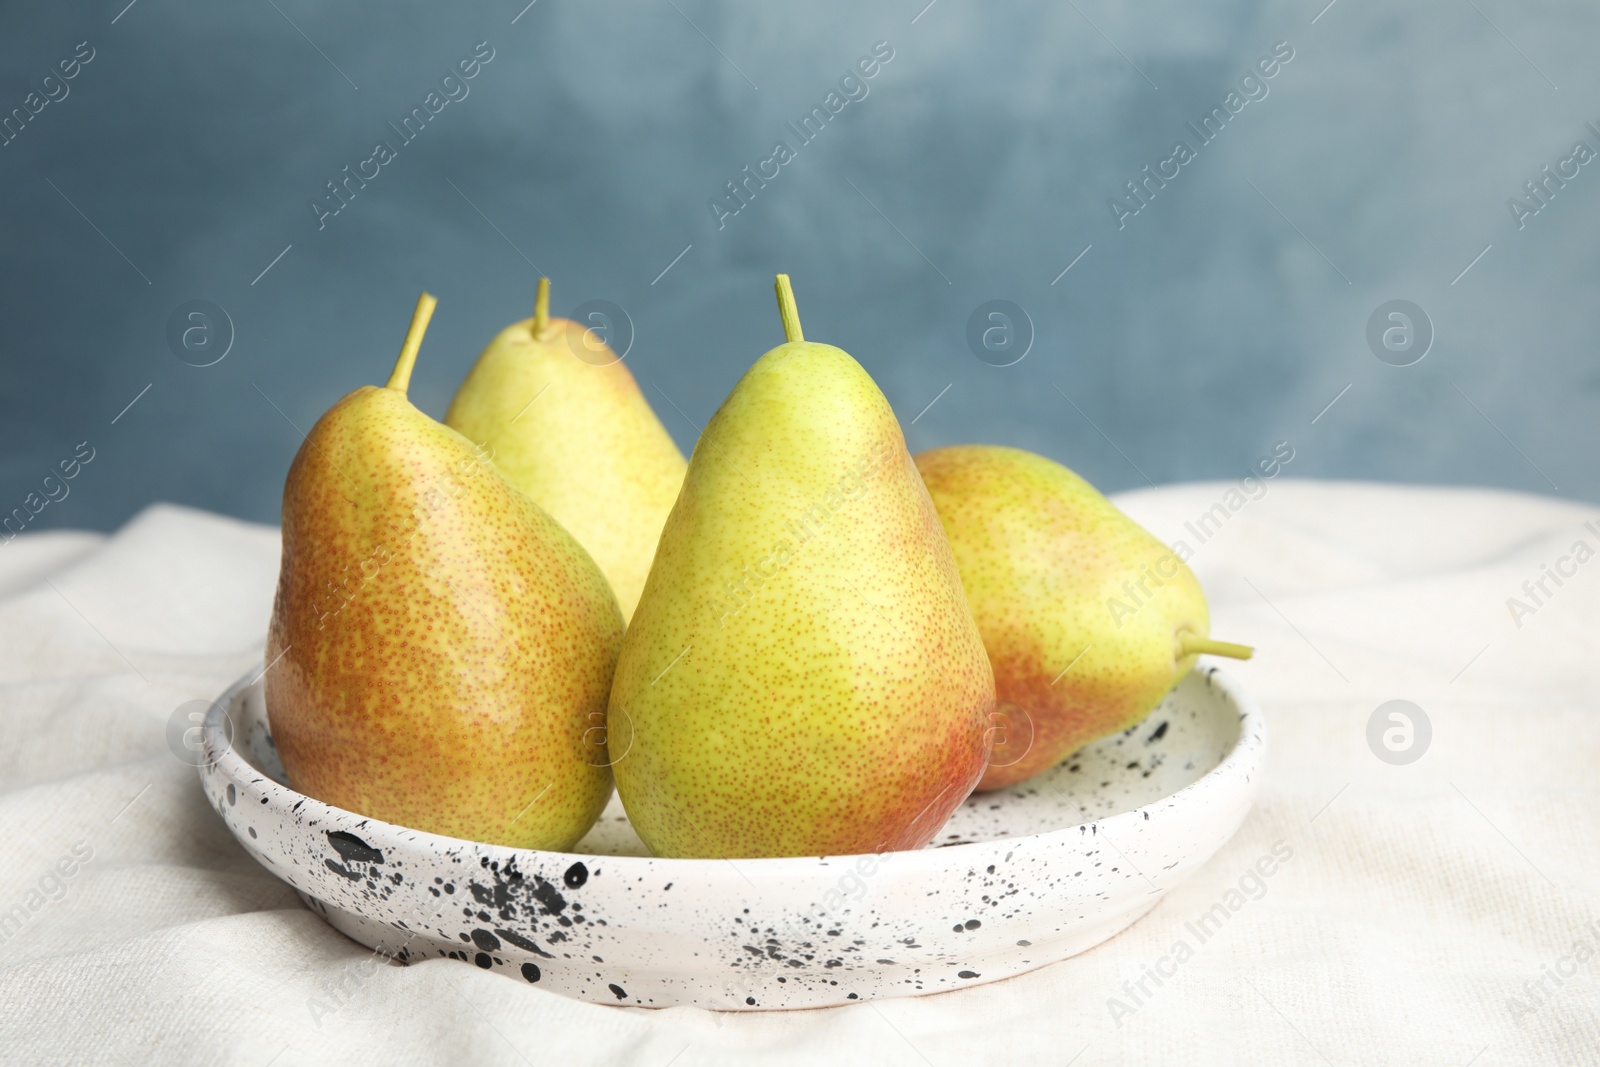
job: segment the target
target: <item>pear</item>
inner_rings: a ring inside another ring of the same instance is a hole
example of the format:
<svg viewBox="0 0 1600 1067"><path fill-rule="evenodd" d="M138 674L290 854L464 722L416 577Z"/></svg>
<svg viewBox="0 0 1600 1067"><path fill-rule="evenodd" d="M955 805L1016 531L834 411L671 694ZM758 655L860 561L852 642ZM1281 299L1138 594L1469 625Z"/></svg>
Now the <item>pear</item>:
<svg viewBox="0 0 1600 1067"><path fill-rule="evenodd" d="M534 317L508 326L491 341L467 376L446 413L445 423L490 451L500 472L570 531L595 559L614 589L625 621L630 620L646 580L663 525L680 489L687 464L627 369L598 333L585 325L548 315L549 281L539 280Z"/></svg>
<svg viewBox="0 0 1600 1067"><path fill-rule="evenodd" d="M1209 611L1200 584L1181 558L1119 510L1084 479L1062 465L1027 451L988 445L963 445L920 452L915 462L935 504L958 563L965 591L995 673L998 700L993 752L979 791L1003 788L1051 768L1083 745L1138 724L1204 653L1248 659L1250 648L1209 639Z"/></svg>
<svg viewBox="0 0 1600 1067"><path fill-rule="evenodd" d="M275 744L293 788L338 807L415 829L502 845L562 850L579 841L606 803L612 784L603 748L603 713L623 627L613 594L595 563L559 524L505 480L467 438L418 411L407 399L406 387L435 299L423 293L388 386L359 388L339 401L312 428L290 467L283 498L282 562L267 644L266 705Z"/></svg>
<svg viewBox="0 0 1600 1067"><path fill-rule="evenodd" d="M919 848L931 839L984 773L994 695L993 675L966 604L953 556L889 404L864 369L841 349L804 340L787 277L779 274L776 288L787 342L766 353L746 372L700 436L620 656L608 711L608 737L619 794L638 836L659 856L736 858L837 854Z"/></svg>

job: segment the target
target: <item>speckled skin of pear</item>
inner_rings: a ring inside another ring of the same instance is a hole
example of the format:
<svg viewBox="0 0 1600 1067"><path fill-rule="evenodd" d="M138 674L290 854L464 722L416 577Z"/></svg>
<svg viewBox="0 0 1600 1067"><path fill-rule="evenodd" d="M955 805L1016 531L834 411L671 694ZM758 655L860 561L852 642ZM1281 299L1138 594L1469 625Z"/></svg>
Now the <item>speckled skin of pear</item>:
<svg viewBox="0 0 1600 1067"><path fill-rule="evenodd" d="M919 848L931 839L984 773L994 695L992 673L963 595L954 559L887 400L854 358L832 346L797 341L771 350L750 369L707 425L691 458L685 485L666 525L646 589L624 641L609 708L608 737L620 796L640 837L657 856L734 858L860 853Z"/></svg>
<svg viewBox="0 0 1600 1067"><path fill-rule="evenodd" d="M282 562L267 646L266 700L272 734L293 788L362 815L435 833L512 846L565 850L584 836L608 799L612 784L601 743L604 708L623 628L616 602L599 569L564 529L499 475L463 436L420 413L399 391L366 386L346 396L317 422L293 462L284 492Z"/></svg>
<svg viewBox="0 0 1600 1067"><path fill-rule="evenodd" d="M490 450L503 474L565 527L593 557L612 585L625 621L630 620L646 580L663 525L681 486L687 464L624 364L583 325L551 317L541 339L535 339L531 318L506 327L484 350L448 408L445 423Z"/></svg>
<svg viewBox="0 0 1600 1067"><path fill-rule="evenodd" d="M1051 768L1084 745L1137 724L1191 668L1196 657L1178 655L1177 634L1186 630L1204 638L1210 632L1207 606L1199 582L1174 552L1132 521L1086 481L1062 465L1023 450L971 444L920 452L915 461L937 508L958 563L967 597L993 666L998 694L996 743L979 790L1000 789Z"/></svg>

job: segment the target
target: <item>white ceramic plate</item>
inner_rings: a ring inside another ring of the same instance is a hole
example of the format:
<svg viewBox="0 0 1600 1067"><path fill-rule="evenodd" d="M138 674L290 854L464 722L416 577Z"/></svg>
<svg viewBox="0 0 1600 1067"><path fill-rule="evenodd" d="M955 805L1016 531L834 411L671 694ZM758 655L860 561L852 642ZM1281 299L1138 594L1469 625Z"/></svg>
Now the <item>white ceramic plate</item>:
<svg viewBox="0 0 1600 1067"><path fill-rule="evenodd" d="M211 707L204 726L201 779L208 798L245 849L339 931L402 961L445 955L583 1000L661 1007L684 1004L727 1010L801 1008L938 992L1015 975L1080 953L1126 928L1211 857L1237 830L1253 801L1263 757L1263 722L1258 708L1225 674L1196 670L1138 727L1090 746L1054 770L1008 790L967 799L928 849L879 855L738 860L652 859L632 831L616 797L573 854L515 849L444 837L370 819L319 802L288 789L268 729L261 685L241 680Z"/></svg>

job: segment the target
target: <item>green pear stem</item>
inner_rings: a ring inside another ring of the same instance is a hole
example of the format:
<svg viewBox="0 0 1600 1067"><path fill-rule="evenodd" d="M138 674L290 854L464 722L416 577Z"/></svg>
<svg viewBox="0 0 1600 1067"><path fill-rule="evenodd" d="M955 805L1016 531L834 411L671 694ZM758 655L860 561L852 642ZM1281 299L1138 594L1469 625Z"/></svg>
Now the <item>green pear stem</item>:
<svg viewBox="0 0 1600 1067"><path fill-rule="evenodd" d="M425 333L437 303L436 298L423 291L419 296L400 354L386 387L406 394L413 368Z"/></svg>
<svg viewBox="0 0 1600 1067"><path fill-rule="evenodd" d="M804 342L804 338L788 274L777 274L775 288L786 341L792 343Z"/></svg>
<svg viewBox="0 0 1600 1067"><path fill-rule="evenodd" d="M548 328L549 316L549 301L550 283L548 277L540 277L537 286L532 332L535 339L542 339Z"/></svg>
<svg viewBox="0 0 1600 1067"><path fill-rule="evenodd" d="M1186 632L1179 635L1178 639L1180 651L1183 656L1207 654L1245 660L1253 657L1253 647L1201 637L1191 633Z"/></svg>

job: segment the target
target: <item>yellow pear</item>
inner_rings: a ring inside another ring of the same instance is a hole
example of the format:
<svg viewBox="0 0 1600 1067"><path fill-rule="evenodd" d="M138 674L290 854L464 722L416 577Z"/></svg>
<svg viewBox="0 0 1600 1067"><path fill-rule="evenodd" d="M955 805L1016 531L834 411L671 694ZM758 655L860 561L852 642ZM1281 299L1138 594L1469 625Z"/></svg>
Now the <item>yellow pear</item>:
<svg viewBox="0 0 1600 1067"><path fill-rule="evenodd" d="M857 853L921 847L931 839L984 773L994 695L993 676L965 600L952 553L887 400L861 365L838 347L804 341L787 276L777 277L786 342L766 353L744 375L701 434L622 650L608 711L608 740L620 797L636 831L655 855L682 857L759 857Z"/></svg>
<svg viewBox="0 0 1600 1067"><path fill-rule="evenodd" d="M1202 589L1185 562L1072 471L1046 458L1016 449L981 444L932 449L916 456L916 464L936 506L956 558L966 594L994 670L998 699L994 748L979 791L1002 788L1047 770L1084 745L1139 723L1190 669L1202 652L1248 659L1248 647L1208 639L1209 615Z"/></svg>
<svg viewBox="0 0 1600 1067"><path fill-rule="evenodd" d="M597 331L587 325L548 316L549 279L540 279L534 318L513 323L492 339L461 386L447 412L445 423L490 451L501 473L570 531L597 562L614 589L625 623L631 618L646 580L664 522L682 485L686 462L624 365Z"/></svg>
<svg viewBox="0 0 1600 1067"><path fill-rule="evenodd" d="M292 787L312 797L366 816L430 832L510 846L566 850L590 829L613 786L603 748L603 715L623 626L613 595L596 564L561 526L503 478L467 438L418 411L405 396L434 299L423 293L394 373L384 388L361 387L338 402L311 429L290 468L283 497L282 562L267 644L266 701L272 735Z"/></svg>

